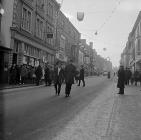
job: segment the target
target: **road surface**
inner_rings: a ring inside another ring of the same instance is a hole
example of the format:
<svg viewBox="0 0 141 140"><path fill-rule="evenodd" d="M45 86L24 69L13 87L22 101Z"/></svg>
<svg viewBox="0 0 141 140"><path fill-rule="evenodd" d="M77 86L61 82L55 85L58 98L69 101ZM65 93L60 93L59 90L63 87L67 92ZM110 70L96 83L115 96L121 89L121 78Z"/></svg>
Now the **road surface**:
<svg viewBox="0 0 141 140"><path fill-rule="evenodd" d="M65 97L64 89L64 85L62 86L61 95L56 97L54 87L39 87L23 89L19 90L15 90L8 92L4 93L4 102L5 118L4 122L5 126L4 125L5 131L5 140L40 140L40 136L44 133L46 133L46 140L51 140L61 131L62 131L65 126L86 107L92 102L97 99L101 92L105 90L108 86L110 86L112 81L108 79L106 78L108 77L93 77L89 78L86 78L86 87L82 87L82 86L79 87L75 84L73 85L71 93L71 97Z"/></svg>

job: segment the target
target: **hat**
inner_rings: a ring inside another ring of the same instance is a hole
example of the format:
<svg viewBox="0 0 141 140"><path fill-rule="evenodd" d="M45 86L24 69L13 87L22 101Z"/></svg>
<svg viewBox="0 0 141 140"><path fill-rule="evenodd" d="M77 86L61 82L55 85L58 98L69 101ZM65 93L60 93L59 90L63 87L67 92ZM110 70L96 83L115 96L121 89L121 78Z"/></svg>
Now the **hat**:
<svg viewBox="0 0 141 140"><path fill-rule="evenodd" d="M70 62L73 62L72 58L71 60L70 58Z"/></svg>

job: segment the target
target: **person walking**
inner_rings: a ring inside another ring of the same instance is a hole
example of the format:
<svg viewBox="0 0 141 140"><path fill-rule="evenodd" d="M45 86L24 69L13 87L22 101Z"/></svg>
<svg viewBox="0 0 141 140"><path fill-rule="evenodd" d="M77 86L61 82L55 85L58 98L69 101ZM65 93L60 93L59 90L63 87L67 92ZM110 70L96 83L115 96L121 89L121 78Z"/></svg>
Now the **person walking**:
<svg viewBox="0 0 141 140"><path fill-rule="evenodd" d="M73 61L71 60L70 59L69 64L66 65L65 70L65 84L66 82L65 91L66 97L70 96L70 93L71 89L73 83L74 85L74 79L76 71L76 67L73 65Z"/></svg>
<svg viewBox="0 0 141 140"><path fill-rule="evenodd" d="M60 62L57 62L55 67L54 70L54 83L56 94L57 95L59 96L60 94L61 88L62 82L63 84L64 75L64 71L62 67Z"/></svg>
<svg viewBox="0 0 141 140"><path fill-rule="evenodd" d="M11 68L10 69L10 80L9 84L11 84L14 85L12 84L16 85L16 79L17 73L16 64L12 64Z"/></svg>
<svg viewBox="0 0 141 140"><path fill-rule="evenodd" d="M50 86L51 85L50 74L50 69L48 64L47 62L45 69L45 76L44 74L45 82L46 86Z"/></svg>
<svg viewBox="0 0 141 140"><path fill-rule="evenodd" d="M21 84L25 84L26 79L28 71L27 70L26 65L22 65L21 68Z"/></svg>
<svg viewBox="0 0 141 140"><path fill-rule="evenodd" d="M79 78L80 73L78 69L76 69L75 78L76 83L78 84Z"/></svg>
<svg viewBox="0 0 141 140"><path fill-rule="evenodd" d="M84 67L85 66L81 65L80 73L79 77L79 81L78 85L79 87L81 83L81 79L83 83L83 88L85 86L84 75Z"/></svg>
<svg viewBox="0 0 141 140"><path fill-rule="evenodd" d="M16 84L21 84L21 79L20 81L21 73L21 66L19 65L14 66L16 67L16 72L17 70L16 77Z"/></svg>
<svg viewBox="0 0 141 140"><path fill-rule="evenodd" d="M36 85L39 86L41 78L43 74L42 72L42 68L40 64L39 65L35 71L36 79Z"/></svg>
<svg viewBox="0 0 141 140"><path fill-rule="evenodd" d="M125 82L125 73L123 65L122 67L121 65L118 71L118 81L117 86L119 89L119 93L117 94L124 94Z"/></svg>
<svg viewBox="0 0 141 140"><path fill-rule="evenodd" d="M139 78L139 71L137 70L135 70L134 74L135 86L139 85L138 84Z"/></svg>
<svg viewBox="0 0 141 140"><path fill-rule="evenodd" d="M131 78L132 74L131 70L129 69L131 68L127 68L127 85L131 84L130 83Z"/></svg>

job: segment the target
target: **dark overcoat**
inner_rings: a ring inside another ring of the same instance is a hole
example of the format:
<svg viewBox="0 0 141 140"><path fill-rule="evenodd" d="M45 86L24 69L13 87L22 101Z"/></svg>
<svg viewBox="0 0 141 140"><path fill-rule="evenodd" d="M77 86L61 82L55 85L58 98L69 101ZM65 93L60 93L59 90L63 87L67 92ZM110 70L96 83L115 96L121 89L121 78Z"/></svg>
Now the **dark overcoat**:
<svg viewBox="0 0 141 140"><path fill-rule="evenodd" d="M120 69L118 72L118 80L117 87L120 88L124 88L125 86L125 73L124 69Z"/></svg>
<svg viewBox="0 0 141 140"><path fill-rule="evenodd" d="M47 66L45 69L45 74L44 75L45 79L51 78L50 77L50 70Z"/></svg>
<svg viewBox="0 0 141 140"><path fill-rule="evenodd" d="M74 79L76 71L76 69L74 65L72 64L68 64L65 68L65 82L70 84L74 84Z"/></svg>
<svg viewBox="0 0 141 140"><path fill-rule="evenodd" d="M84 80L84 68L83 68L81 69L80 70L80 74L79 78L80 80Z"/></svg>
<svg viewBox="0 0 141 140"><path fill-rule="evenodd" d="M54 83L57 83L57 81L61 84L62 84L64 77L64 70L61 68L58 76L58 68L57 66L54 70Z"/></svg>
<svg viewBox="0 0 141 140"><path fill-rule="evenodd" d="M41 79L42 75L43 75L42 71L42 67L39 65L36 70L35 73L37 78L40 79Z"/></svg>

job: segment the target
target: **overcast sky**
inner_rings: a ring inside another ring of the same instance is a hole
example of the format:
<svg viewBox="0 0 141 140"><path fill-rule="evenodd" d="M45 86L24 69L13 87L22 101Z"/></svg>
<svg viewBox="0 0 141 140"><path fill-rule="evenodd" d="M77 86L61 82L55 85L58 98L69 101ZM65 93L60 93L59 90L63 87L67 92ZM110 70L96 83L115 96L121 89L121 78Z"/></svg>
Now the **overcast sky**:
<svg viewBox="0 0 141 140"><path fill-rule="evenodd" d="M94 44L94 49L96 49L97 53L101 55L101 56L105 58L109 56L114 66L118 66L119 65L120 57L121 53L125 47L128 37L129 33L131 32L135 22L138 14L141 9L141 0L58 0L58 2L64 1L61 8L62 12L66 15L82 35L82 38L86 39L88 44L91 40ZM77 12L84 12L84 20L80 22L80 21L77 20ZM95 34L96 30L98 34L96 36ZM103 48L106 48L106 51L103 50Z"/></svg>

